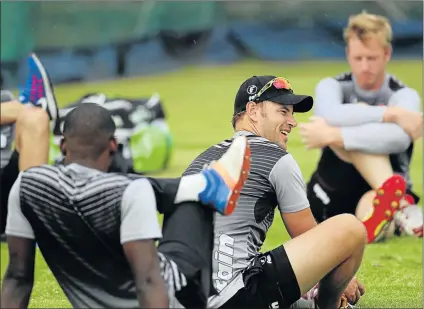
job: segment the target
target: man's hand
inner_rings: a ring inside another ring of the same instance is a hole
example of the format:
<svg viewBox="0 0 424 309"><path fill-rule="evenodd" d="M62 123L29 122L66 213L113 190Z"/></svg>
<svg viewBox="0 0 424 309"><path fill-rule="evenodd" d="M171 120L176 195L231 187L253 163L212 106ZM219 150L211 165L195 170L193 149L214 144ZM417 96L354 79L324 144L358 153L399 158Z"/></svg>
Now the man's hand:
<svg viewBox="0 0 424 309"><path fill-rule="evenodd" d="M365 292L365 288L363 284L362 284L354 277L350 282L345 291L344 294L349 304L354 305L358 302L360 298Z"/></svg>
<svg viewBox="0 0 424 309"><path fill-rule="evenodd" d="M397 124L404 129L404 130L410 137L414 141L422 137L423 125L422 121L423 119L423 112L410 111L398 106L389 106L386 111L384 115L383 122L392 122Z"/></svg>
<svg viewBox="0 0 424 309"><path fill-rule="evenodd" d="M322 148L331 145L340 148L344 147L342 138L340 130L327 124L325 120L319 117L310 117L311 122L307 123L301 123L299 126L299 132L303 142L307 147L309 149L318 148Z"/></svg>

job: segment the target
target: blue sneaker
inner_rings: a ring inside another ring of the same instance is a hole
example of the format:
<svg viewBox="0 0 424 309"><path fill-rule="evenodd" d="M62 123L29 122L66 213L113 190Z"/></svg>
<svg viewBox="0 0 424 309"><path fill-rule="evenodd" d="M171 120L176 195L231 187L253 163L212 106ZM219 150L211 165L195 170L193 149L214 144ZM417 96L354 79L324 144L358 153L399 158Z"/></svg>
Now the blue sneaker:
<svg viewBox="0 0 424 309"><path fill-rule="evenodd" d="M229 215L235 210L240 194L240 192L247 180L250 169L250 149L246 136L241 136L235 138L225 154L217 161L212 162L202 173L206 179L206 187L203 192L199 193L199 201L204 204L212 206L215 210L223 215Z"/></svg>
<svg viewBox="0 0 424 309"><path fill-rule="evenodd" d="M50 119L53 120L58 119L58 111L59 111L55 97L53 87L45 69L38 57L33 52L28 58L28 63L29 71L25 87L22 90L19 95L19 101L24 104L30 103L36 106L39 106L45 110L48 114Z"/></svg>

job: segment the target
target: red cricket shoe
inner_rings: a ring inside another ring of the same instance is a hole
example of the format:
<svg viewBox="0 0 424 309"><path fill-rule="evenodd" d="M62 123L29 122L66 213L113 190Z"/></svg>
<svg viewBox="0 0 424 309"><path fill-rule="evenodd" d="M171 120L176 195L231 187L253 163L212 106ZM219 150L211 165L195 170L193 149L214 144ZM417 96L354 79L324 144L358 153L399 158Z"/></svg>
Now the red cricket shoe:
<svg viewBox="0 0 424 309"><path fill-rule="evenodd" d="M395 212L399 209L401 200L404 196L406 191L406 181L402 176L394 175L385 181L382 186L378 189L373 201L373 207L367 217L363 219L363 223L366 228L368 243L372 243L393 219Z"/></svg>

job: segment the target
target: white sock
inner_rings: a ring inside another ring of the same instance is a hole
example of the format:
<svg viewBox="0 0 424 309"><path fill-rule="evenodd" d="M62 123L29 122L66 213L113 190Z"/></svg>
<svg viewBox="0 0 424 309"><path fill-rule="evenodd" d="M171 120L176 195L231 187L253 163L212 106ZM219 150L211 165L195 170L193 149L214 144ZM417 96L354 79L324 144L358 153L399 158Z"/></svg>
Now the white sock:
<svg viewBox="0 0 424 309"><path fill-rule="evenodd" d="M178 204L179 203L187 201L199 201L198 195L206 188L206 179L203 174L198 173L192 175L184 176L181 178L179 186L174 203Z"/></svg>

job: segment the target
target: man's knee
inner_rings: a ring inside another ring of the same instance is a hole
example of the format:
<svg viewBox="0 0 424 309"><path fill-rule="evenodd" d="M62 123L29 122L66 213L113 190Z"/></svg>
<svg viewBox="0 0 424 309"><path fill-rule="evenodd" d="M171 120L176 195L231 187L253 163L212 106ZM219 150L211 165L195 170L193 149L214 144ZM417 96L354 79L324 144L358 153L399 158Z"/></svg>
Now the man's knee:
<svg viewBox="0 0 424 309"><path fill-rule="evenodd" d="M342 148L331 147L330 145L330 147L338 158L343 161L347 163L352 163L351 153L348 151Z"/></svg>
<svg viewBox="0 0 424 309"><path fill-rule="evenodd" d="M367 242L367 233L365 227L361 221L352 214L342 214L333 217L327 220L327 224L332 224L332 230L338 232L331 234L338 239L333 240L338 241L345 246L351 246L354 248L364 246Z"/></svg>
<svg viewBox="0 0 424 309"><path fill-rule="evenodd" d="M33 133L37 133L41 134L44 133L48 133L49 129L49 118L47 112L40 108L25 108L20 114L17 120L17 126L22 130L29 131Z"/></svg>

